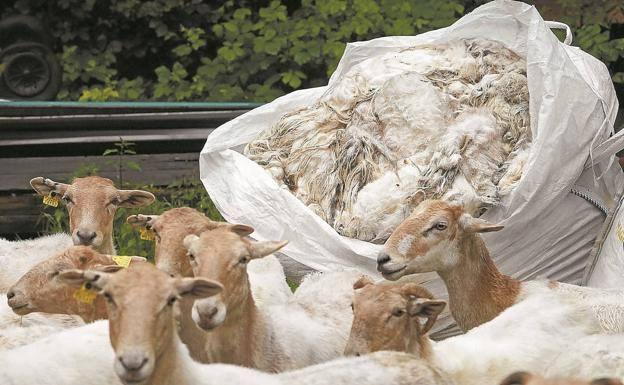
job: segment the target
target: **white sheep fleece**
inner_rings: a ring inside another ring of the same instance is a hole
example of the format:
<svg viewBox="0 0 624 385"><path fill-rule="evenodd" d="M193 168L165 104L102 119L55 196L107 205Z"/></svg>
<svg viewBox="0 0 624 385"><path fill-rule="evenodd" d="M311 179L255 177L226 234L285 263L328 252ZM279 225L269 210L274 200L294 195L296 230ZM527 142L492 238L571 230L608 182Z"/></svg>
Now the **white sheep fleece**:
<svg viewBox="0 0 624 385"><path fill-rule="evenodd" d="M0 383L4 385L59 385L82 384L86 382L92 385L117 385L121 383L113 371L114 354L108 339L108 321L99 321L88 325L59 332L30 344L13 349L0 352Z"/></svg>
<svg viewBox="0 0 624 385"><path fill-rule="evenodd" d="M360 385L377 385L382 383L390 385L451 385L450 381L444 381L442 376L428 365L404 353L388 352L381 352L357 358L345 358L295 371L274 375L247 368L222 364L203 365L192 360L185 346L175 334L173 344L176 354L173 371L159 381L151 381L150 385L170 384L183 385L220 385L224 384L259 385L288 385L292 384L309 385L326 384L343 385L356 383ZM61 332L32 344L8 351L0 352L0 363L11 363L0 366L0 382L4 385L83 385L87 380L90 385L117 385L122 384L113 372L114 353L108 339L108 325L106 321L100 321L81 327Z"/></svg>
<svg viewBox="0 0 624 385"><path fill-rule="evenodd" d="M453 337L435 344L433 348L435 364L458 384L467 385L496 385L509 373L519 370L527 371L542 375L548 373L553 376L570 377L567 371L554 371L551 365L553 358L563 351L577 359L576 349L569 349L578 341L600 331L600 326L587 307L580 306L574 301L551 292L540 296L531 296L506 310L492 320L481 325L460 336ZM616 371L607 373L599 371L595 373L588 373L588 378L595 378L595 375L613 375Z"/></svg>
<svg viewBox="0 0 624 385"><path fill-rule="evenodd" d="M7 304L4 293L0 293L1 296L0 301L0 350L9 349L28 344L54 333L70 328L84 325L84 321L80 317L71 315L59 314L32 313L24 316L20 316L14 313Z"/></svg>
<svg viewBox="0 0 624 385"><path fill-rule="evenodd" d="M563 372L569 377L586 381L590 381L596 378L609 377L616 377L621 380L624 379L624 335L620 334L614 335L594 335L585 337L571 343L568 349L563 350L559 355L555 356L553 361L545 374L548 377L560 376Z"/></svg>
<svg viewBox="0 0 624 385"><path fill-rule="evenodd" d="M249 262L247 269L250 286L253 298L256 303L260 307L286 303L292 296L292 292L286 281L285 273L281 264L273 254L262 258L255 259Z"/></svg>
<svg viewBox="0 0 624 385"><path fill-rule="evenodd" d="M10 286L17 282L22 275L28 271L31 267L52 255L64 250L73 245L73 242L70 235L65 233L58 233L33 239L10 241L0 237L0 292L6 292Z"/></svg>
<svg viewBox="0 0 624 385"><path fill-rule="evenodd" d="M275 343L282 352L281 356L289 361L284 367L293 368L300 368L313 364L327 361L342 356L347 342L353 317L351 309L354 282L361 277L361 273L353 270L322 273L313 273L305 277L301 284L289 301L283 305L265 306L259 308L265 318L268 333L275 339Z"/></svg>

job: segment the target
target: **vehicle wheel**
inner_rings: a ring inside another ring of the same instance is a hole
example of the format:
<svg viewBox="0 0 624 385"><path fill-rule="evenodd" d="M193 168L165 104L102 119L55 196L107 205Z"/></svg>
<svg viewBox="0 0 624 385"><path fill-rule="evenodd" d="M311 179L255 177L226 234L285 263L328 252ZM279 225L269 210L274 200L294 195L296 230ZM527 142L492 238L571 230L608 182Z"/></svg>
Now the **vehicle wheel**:
<svg viewBox="0 0 624 385"><path fill-rule="evenodd" d="M19 43L8 47L0 53L0 62L3 67L0 84L0 97L15 100L50 100L54 99L60 88L62 76L59 63L53 53L46 46L35 43Z"/></svg>

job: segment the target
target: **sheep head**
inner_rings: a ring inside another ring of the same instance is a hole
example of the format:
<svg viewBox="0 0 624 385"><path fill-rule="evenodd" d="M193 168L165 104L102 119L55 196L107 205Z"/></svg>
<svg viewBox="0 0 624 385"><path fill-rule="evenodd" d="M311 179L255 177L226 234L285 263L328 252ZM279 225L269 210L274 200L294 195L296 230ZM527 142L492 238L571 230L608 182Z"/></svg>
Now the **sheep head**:
<svg viewBox="0 0 624 385"><path fill-rule="evenodd" d="M169 210L159 215L132 215L127 218L127 222L136 227L142 227L155 232L155 266L171 275L187 277L193 277L193 272L187 256L187 250L182 243L186 236L192 234L198 235L204 231L227 225L227 223L213 221L197 210L187 207L182 207Z"/></svg>
<svg viewBox="0 0 624 385"><path fill-rule="evenodd" d="M114 370L124 384L134 384L148 382L160 358L165 357L167 352L174 348L172 345L176 331L174 318L176 301L181 298L199 299L215 295L221 291L222 287L219 283L201 278L173 278L148 263L139 263L114 274L89 270L69 270L61 273L61 278L73 285L77 286L87 283L106 300L109 318L109 337L115 353Z"/></svg>
<svg viewBox="0 0 624 385"><path fill-rule="evenodd" d="M194 302L192 313L193 319L198 326L205 330L210 330L226 321L226 315L232 314L231 319L236 319L251 296L247 274L247 265L250 260L266 256L280 249L286 245L287 241L280 241L254 242L244 238L255 230L249 226L243 225L228 225L196 235L189 235L184 240L184 244L188 251L188 257L195 276L208 278L223 283L224 291L220 295Z"/></svg>
<svg viewBox="0 0 624 385"><path fill-rule="evenodd" d="M29 182L39 195L46 196L60 197L62 202L66 205L69 215L71 236L75 245L89 245L101 252L110 253L114 252L112 241L113 221L116 210L120 207L137 207L151 204L155 199L154 195L146 191L138 190L120 190L115 188L111 180L97 176L91 176L82 178L77 178L70 184L61 183L41 177L34 178Z"/></svg>
<svg viewBox="0 0 624 385"><path fill-rule="evenodd" d="M68 269L91 269L96 271L111 272L122 268L115 263L111 255L101 254L87 246L73 246L37 264L21 277L7 292L8 304L16 314L23 315L33 312L39 312L61 314L78 314L87 320L93 316L97 317L92 304L83 303L78 301L74 298L75 288L68 287L64 282L58 279L61 272ZM132 257L131 261L146 261L141 257Z"/></svg>
<svg viewBox="0 0 624 385"><path fill-rule="evenodd" d="M392 284L375 284L367 276L357 281L354 285L355 291L353 305L354 318L349 338L345 352L346 355L360 355L382 350L389 350L413 353L423 358L428 358L430 345L426 333L430 330L438 316L445 306L446 302L433 299L432 294L422 287L414 283ZM421 325L421 319L426 319L425 323Z"/></svg>
<svg viewBox="0 0 624 385"><path fill-rule="evenodd" d="M387 280L396 280L405 275L435 271L439 272L451 269L457 265L460 257L458 251L462 240L477 233L497 231L504 227L493 224L465 213L462 206L439 200L426 200L419 205L406 220L399 225L389 237L377 259L377 268Z"/></svg>

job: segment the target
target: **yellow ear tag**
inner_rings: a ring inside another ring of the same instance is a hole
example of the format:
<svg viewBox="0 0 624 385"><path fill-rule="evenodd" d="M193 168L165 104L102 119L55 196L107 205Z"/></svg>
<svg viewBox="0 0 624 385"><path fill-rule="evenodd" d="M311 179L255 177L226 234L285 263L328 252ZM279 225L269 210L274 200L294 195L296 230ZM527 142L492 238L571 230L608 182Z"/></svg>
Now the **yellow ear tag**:
<svg viewBox="0 0 624 385"><path fill-rule="evenodd" d="M43 203L50 206L55 207L57 207L60 201L59 197L55 195L54 196L50 193L49 195L43 197Z"/></svg>
<svg viewBox="0 0 624 385"><path fill-rule="evenodd" d="M132 257L128 256L113 256L112 259L117 265L126 268L128 268L132 259Z"/></svg>
<svg viewBox="0 0 624 385"><path fill-rule="evenodd" d="M88 304L92 304L97 295L97 293L93 290L87 288L86 283L82 285L80 289L76 290L73 295L74 298L79 301Z"/></svg>
<svg viewBox="0 0 624 385"><path fill-rule="evenodd" d="M153 230L150 230L146 228L141 228L140 231L140 239L145 240L151 241L155 239L155 234Z"/></svg>

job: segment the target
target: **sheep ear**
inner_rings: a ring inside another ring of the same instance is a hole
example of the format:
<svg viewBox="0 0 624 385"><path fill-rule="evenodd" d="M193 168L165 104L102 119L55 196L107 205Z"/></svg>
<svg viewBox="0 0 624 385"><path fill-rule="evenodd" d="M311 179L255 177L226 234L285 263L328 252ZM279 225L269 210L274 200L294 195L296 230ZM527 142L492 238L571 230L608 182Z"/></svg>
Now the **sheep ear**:
<svg viewBox="0 0 624 385"><path fill-rule="evenodd" d="M109 278L109 274L105 272L90 270L69 269L71 270L67 270L61 271L58 277L60 281L72 286L80 286L83 284L89 284L93 287L97 289L102 289L104 285L105 285Z"/></svg>
<svg viewBox="0 0 624 385"><path fill-rule="evenodd" d="M228 227L229 231L231 231L242 237L243 237L247 236L251 234L255 231L253 227L247 225L239 224L235 224L233 225L229 225Z"/></svg>
<svg viewBox="0 0 624 385"><path fill-rule="evenodd" d="M108 273L113 273L118 271L124 268L123 266L122 266L114 264L110 265L98 265L91 267L91 270L96 271Z"/></svg>
<svg viewBox="0 0 624 385"><path fill-rule="evenodd" d="M527 383L533 376L533 375L527 372L522 371L518 371L511 374L501 381L500 385L523 385Z"/></svg>
<svg viewBox="0 0 624 385"><path fill-rule="evenodd" d="M374 283L370 276L364 275L358 279L353 285L353 289L356 290L360 289L368 285L373 285Z"/></svg>
<svg viewBox="0 0 624 385"><path fill-rule="evenodd" d="M30 180L30 185L39 195L43 196L54 195L64 195L69 185L64 183L60 183L43 177L37 177Z"/></svg>
<svg viewBox="0 0 624 385"><path fill-rule="evenodd" d="M502 225L496 224L492 224L484 220L479 218L475 218L467 214L462 214L459 221L459 224L462 229L467 232L474 233L492 232L499 231L505 227Z"/></svg>
<svg viewBox="0 0 624 385"><path fill-rule="evenodd" d="M407 311L410 316L415 316L428 319L422 329L423 334L427 333L433 326L439 315L446 306L446 302L442 300L435 300L424 298L416 298L408 303Z"/></svg>
<svg viewBox="0 0 624 385"><path fill-rule="evenodd" d="M138 227L144 227L148 229L151 229L159 215L148 215L139 214L135 215L128 216L126 221L133 226Z"/></svg>
<svg viewBox="0 0 624 385"><path fill-rule="evenodd" d="M69 270L64 270L59 273L58 278L60 281L70 286L81 286L85 282L84 275L84 271L77 269L71 269Z"/></svg>
<svg viewBox="0 0 624 385"><path fill-rule="evenodd" d="M223 290L223 286L219 282L203 278L178 278L175 285L179 295L184 297L197 298L196 299L210 297L218 294Z"/></svg>
<svg viewBox="0 0 624 385"><path fill-rule="evenodd" d="M189 234L191 235L188 235L184 238L183 243L184 246L188 251L194 242L196 242L199 238L200 237L194 234Z"/></svg>
<svg viewBox="0 0 624 385"><path fill-rule="evenodd" d="M155 201L155 196L151 193L146 191L140 190L118 190L119 195L121 201L119 205L120 207L131 208L143 206L148 205Z"/></svg>
<svg viewBox="0 0 624 385"><path fill-rule="evenodd" d="M252 242L249 248L251 255L251 259L260 258L269 255L277 251L287 245L289 241L266 241L262 242Z"/></svg>

